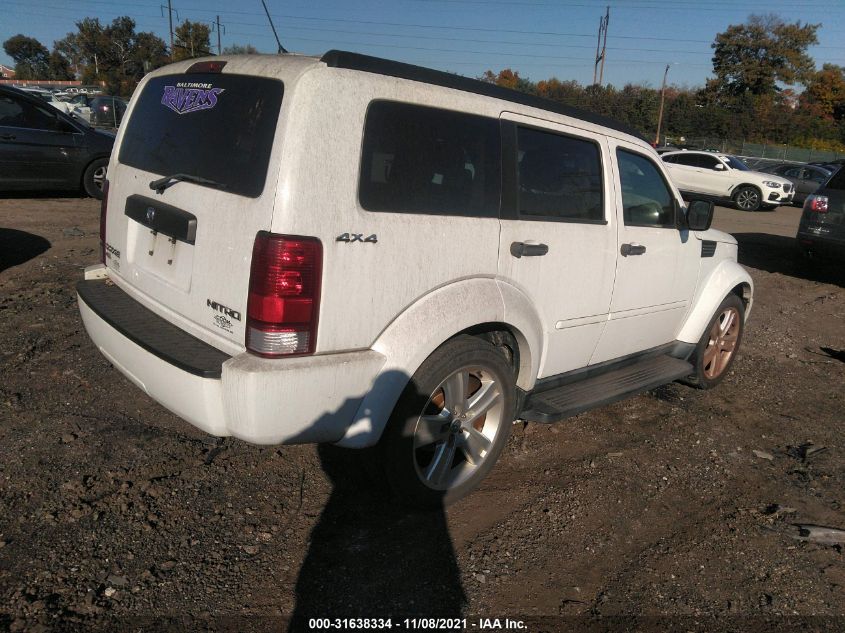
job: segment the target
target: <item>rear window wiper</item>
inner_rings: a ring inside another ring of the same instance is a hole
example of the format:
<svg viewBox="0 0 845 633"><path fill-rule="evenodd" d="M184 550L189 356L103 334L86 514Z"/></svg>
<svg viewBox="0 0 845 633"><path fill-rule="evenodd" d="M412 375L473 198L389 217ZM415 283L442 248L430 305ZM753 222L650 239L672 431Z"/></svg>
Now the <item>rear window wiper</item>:
<svg viewBox="0 0 845 633"><path fill-rule="evenodd" d="M150 182L149 187L160 194L166 189L179 182L188 182L212 187L222 189L228 189L227 185L216 181L184 173L179 173L160 178Z"/></svg>

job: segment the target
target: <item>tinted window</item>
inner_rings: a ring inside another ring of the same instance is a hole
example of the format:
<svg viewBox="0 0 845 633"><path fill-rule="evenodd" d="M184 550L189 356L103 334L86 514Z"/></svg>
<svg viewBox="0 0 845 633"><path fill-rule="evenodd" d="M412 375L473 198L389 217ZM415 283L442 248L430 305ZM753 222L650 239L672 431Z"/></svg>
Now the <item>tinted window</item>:
<svg viewBox="0 0 845 633"><path fill-rule="evenodd" d="M821 184L829 177L829 173L818 169L806 168L802 177L813 181Z"/></svg>
<svg viewBox="0 0 845 633"><path fill-rule="evenodd" d="M699 166L706 169L715 170L717 165L721 163L719 160L713 156L701 155L696 156Z"/></svg>
<svg viewBox="0 0 845 633"><path fill-rule="evenodd" d="M150 80L138 97L132 117L127 124L119 155L120 162L163 176L184 173L214 181L227 191L251 197L258 197L263 189L283 95L283 84L277 80L225 74L185 74L156 77Z"/></svg>
<svg viewBox="0 0 845 633"><path fill-rule="evenodd" d="M370 103L366 118L359 188L360 203L367 210L488 217L498 217L500 193L500 149L499 122L494 119L428 107L383 101Z"/></svg>
<svg viewBox="0 0 845 633"><path fill-rule="evenodd" d="M803 174L804 170L800 167L792 167L781 171L779 173L784 176L789 177L799 178L803 178Z"/></svg>
<svg viewBox="0 0 845 633"><path fill-rule="evenodd" d="M841 169L835 173L825 187L825 189L840 190L845 190L845 169Z"/></svg>
<svg viewBox="0 0 845 633"><path fill-rule="evenodd" d="M519 166L519 210L521 215L545 219L549 218L588 221L604 221L600 149L595 142L521 127L518 132Z"/></svg>
<svg viewBox="0 0 845 633"><path fill-rule="evenodd" d="M0 126L42 130L57 130L60 126L57 116L50 114L43 109L21 99L6 95L0 95Z"/></svg>
<svg viewBox="0 0 845 633"><path fill-rule="evenodd" d="M675 227L675 213L674 198L671 192L658 169L652 161L639 154L619 149L617 153L621 183L624 221L625 225Z"/></svg>
<svg viewBox="0 0 845 633"><path fill-rule="evenodd" d="M698 155L692 154L680 154L675 156L675 163L688 166L698 167L699 165Z"/></svg>
<svg viewBox="0 0 845 633"><path fill-rule="evenodd" d="M670 163L676 163L676 156L669 156L664 155L662 158L663 162Z"/></svg>

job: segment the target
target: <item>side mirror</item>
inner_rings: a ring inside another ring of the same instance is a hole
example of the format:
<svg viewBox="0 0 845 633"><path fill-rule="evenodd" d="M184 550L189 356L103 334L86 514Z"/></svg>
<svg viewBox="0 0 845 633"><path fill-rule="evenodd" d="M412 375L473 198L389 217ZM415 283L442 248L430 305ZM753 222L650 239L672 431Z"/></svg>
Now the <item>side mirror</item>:
<svg viewBox="0 0 845 633"><path fill-rule="evenodd" d="M689 229L695 231L704 231L709 229L712 222L714 210L714 205L712 201L698 200L693 200L688 203L686 218Z"/></svg>
<svg viewBox="0 0 845 633"><path fill-rule="evenodd" d="M724 164L723 164L720 162L719 162L715 165L714 169L718 171L721 171L726 169Z"/></svg>

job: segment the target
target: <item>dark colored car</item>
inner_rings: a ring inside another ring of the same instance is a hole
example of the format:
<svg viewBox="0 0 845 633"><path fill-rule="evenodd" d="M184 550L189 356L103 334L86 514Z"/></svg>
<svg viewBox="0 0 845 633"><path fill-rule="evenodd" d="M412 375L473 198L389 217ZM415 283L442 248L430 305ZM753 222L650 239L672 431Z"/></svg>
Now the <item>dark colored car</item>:
<svg viewBox="0 0 845 633"><path fill-rule="evenodd" d="M789 180L794 184L796 193L793 200L793 204L803 204L807 197L816 191L820 185L829 179L832 174L831 170L815 165L777 164L757 169L762 172L775 174Z"/></svg>
<svg viewBox="0 0 845 633"><path fill-rule="evenodd" d="M0 85L0 191L73 190L82 189L90 196L100 199L109 159L115 139L113 134L96 130L74 118L60 112L42 100L17 89Z"/></svg>
<svg viewBox="0 0 845 633"><path fill-rule="evenodd" d="M89 104L90 108L90 122L92 126L112 128L117 128L120 123L128 105L127 101L121 98L112 96L99 96L92 99Z"/></svg>
<svg viewBox="0 0 845 633"><path fill-rule="evenodd" d="M845 169L840 169L828 181L824 183L812 194L806 198L797 235L798 244L805 254L813 256L835 256L841 258L845 257Z"/></svg>

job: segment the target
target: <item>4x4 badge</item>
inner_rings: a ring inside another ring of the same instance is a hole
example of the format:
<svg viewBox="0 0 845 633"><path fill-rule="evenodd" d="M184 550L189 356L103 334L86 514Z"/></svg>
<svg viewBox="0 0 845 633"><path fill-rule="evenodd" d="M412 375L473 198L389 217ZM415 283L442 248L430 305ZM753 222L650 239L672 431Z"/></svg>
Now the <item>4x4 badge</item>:
<svg viewBox="0 0 845 633"><path fill-rule="evenodd" d="M339 236L336 239L337 242L354 242L373 243L377 243L378 239L376 235L372 234L365 238L364 239L363 234L348 233L344 233Z"/></svg>

